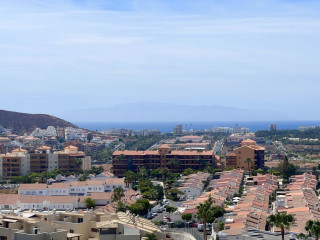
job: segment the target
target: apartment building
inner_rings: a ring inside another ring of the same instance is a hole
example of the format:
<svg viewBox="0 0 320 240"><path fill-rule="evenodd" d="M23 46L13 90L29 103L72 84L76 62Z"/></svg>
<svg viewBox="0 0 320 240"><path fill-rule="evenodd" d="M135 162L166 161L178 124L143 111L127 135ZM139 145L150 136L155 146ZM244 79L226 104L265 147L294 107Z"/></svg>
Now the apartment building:
<svg viewBox="0 0 320 240"><path fill-rule="evenodd" d="M35 150L28 153L26 150L19 148L14 150L10 153L4 154L0 154L0 178L5 179L18 176L22 176L26 175L30 172L40 173L44 171L52 171L56 169L66 172L72 172L80 170L87 170L91 169L91 156L86 156L84 152L78 151L77 147L70 146L66 148L62 151L56 152L52 152L50 147L45 146L41 146Z"/></svg>
<svg viewBox="0 0 320 240"><path fill-rule="evenodd" d="M51 211L42 213L32 212L28 212L17 215L19 214L2 215L0 222L0 239L5 239L20 240L24 239L33 240L47 240L51 239L60 240L68 240L75 239L79 240L96 239L106 240L110 239L119 240L140 240L147 233L156 233L158 238L165 238L165 236L155 224L148 220L140 217L135 217L128 213L119 212L117 213L95 213L91 211L87 212L61 212Z"/></svg>
<svg viewBox="0 0 320 240"><path fill-rule="evenodd" d="M232 152L227 154L226 157L226 167L240 168L241 169L247 170L252 170L262 168L264 167L264 152L265 148L260 146L254 141L250 139L248 139L241 142L241 146L237 148L235 148ZM251 163L249 163L249 169L248 168L248 163L245 161L249 158L251 159Z"/></svg>
<svg viewBox="0 0 320 240"><path fill-rule="evenodd" d="M201 169L208 166L216 167L216 158L213 151L172 151L168 145L163 145L158 148L158 151L115 151L113 154L113 172L115 176L124 176L127 170L131 170L137 172L139 168L143 166L149 169L169 168L175 172L181 172L188 168L197 169Z"/></svg>

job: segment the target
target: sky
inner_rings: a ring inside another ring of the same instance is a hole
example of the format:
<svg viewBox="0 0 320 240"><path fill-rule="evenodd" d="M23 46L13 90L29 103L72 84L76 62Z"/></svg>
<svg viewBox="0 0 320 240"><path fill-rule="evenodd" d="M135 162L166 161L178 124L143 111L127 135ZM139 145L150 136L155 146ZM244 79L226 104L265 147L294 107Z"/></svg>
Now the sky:
<svg viewBox="0 0 320 240"><path fill-rule="evenodd" d="M191 105L213 105L249 109L270 110L280 112L298 120L320 120L319 102L320 98L320 1L315 0L127 0L2 0L0 4L0 109L36 113L59 114L63 112L87 108L108 107L120 104L142 102L169 103Z"/></svg>

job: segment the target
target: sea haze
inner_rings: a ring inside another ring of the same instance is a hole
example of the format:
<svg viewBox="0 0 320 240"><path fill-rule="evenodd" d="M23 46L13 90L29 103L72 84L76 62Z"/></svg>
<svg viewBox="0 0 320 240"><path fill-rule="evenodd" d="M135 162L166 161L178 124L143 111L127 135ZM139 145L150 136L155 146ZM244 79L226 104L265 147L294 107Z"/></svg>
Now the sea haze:
<svg viewBox="0 0 320 240"><path fill-rule="evenodd" d="M223 122L230 122L233 124L235 119L240 122L253 121L289 121L298 120L278 112L260 109L260 110L228 107L213 105L210 106L206 105L197 106L193 105L182 105L166 103L142 102L140 103L132 103L122 104L110 107L99 108L81 109L67 112L57 113L56 115L71 122L153 122Z"/></svg>
<svg viewBox="0 0 320 240"><path fill-rule="evenodd" d="M100 131L110 129L130 129L134 130L153 129L158 129L162 132L172 132L173 128L178 124L183 124L183 128L186 130L195 129L193 130L206 129L211 129L214 127L234 127L236 123L241 127L248 127L252 133L259 130L268 130L271 123L275 123L277 125L277 129L296 129L300 126L311 126L320 125L320 121L273 121L275 122L267 121L242 121L236 122L228 121L214 122L206 121L204 122L73 122L79 127L95 131Z"/></svg>

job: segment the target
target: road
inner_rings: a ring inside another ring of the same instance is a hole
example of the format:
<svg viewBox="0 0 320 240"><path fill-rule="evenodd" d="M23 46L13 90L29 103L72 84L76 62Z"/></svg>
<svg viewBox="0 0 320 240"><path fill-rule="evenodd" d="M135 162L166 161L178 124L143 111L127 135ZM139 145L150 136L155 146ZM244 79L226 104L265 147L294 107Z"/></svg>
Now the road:
<svg viewBox="0 0 320 240"><path fill-rule="evenodd" d="M213 148L214 154L218 154L221 153L224 143L224 138L220 140L218 140L214 143L214 147Z"/></svg>

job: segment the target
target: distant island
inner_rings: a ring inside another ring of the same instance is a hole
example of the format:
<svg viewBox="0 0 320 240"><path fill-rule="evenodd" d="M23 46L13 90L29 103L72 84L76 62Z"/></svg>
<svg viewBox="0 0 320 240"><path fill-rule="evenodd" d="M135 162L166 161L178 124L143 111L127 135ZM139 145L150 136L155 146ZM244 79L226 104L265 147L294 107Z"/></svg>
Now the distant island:
<svg viewBox="0 0 320 240"><path fill-rule="evenodd" d="M48 126L71 127L77 128L77 126L71 123L57 117L45 114L33 114L16 112L3 110L0 110L0 125L6 128L12 129L12 132L18 134L31 133L35 128L39 128L43 129L48 127Z"/></svg>

